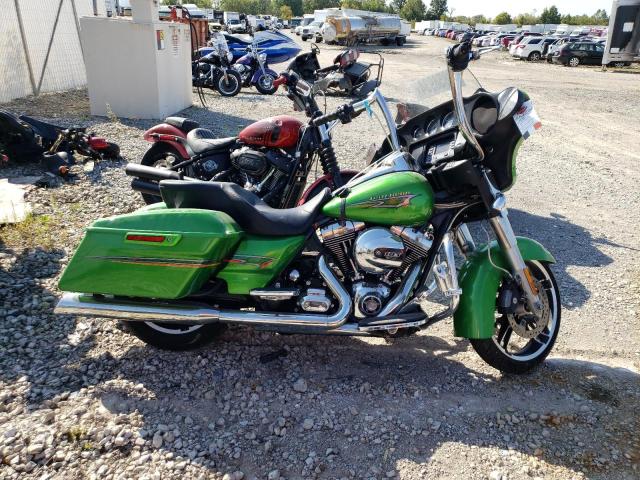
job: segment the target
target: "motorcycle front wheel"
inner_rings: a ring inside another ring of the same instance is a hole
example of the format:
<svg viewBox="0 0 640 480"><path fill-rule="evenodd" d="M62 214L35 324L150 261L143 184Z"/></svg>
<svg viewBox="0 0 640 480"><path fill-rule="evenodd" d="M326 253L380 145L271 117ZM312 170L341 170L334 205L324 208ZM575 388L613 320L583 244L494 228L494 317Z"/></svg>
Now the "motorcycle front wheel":
<svg viewBox="0 0 640 480"><path fill-rule="evenodd" d="M496 312L495 329L494 335L488 339L471 339L470 341L474 349L484 361L493 367L505 373L518 374L526 373L544 361L554 346L560 328L561 314L561 307L559 289L548 263L532 261L526 263L538 286L540 299L543 304L543 318L544 325L537 326L537 322L529 315L510 314L506 315Z"/></svg>
<svg viewBox="0 0 640 480"><path fill-rule="evenodd" d="M272 95L278 89L274 85L275 78L269 74L264 74L260 76L255 84L255 86L259 93L266 95Z"/></svg>
<svg viewBox="0 0 640 480"><path fill-rule="evenodd" d="M227 73L226 80L224 75L220 75L216 83L216 88L221 95L226 97L230 97L235 96L240 92L242 85L242 81L239 73L233 70L228 70Z"/></svg>
<svg viewBox="0 0 640 480"><path fill-rule="evenodd" d="M204 325L177 325L172 323L154 322L122 321L134 335L144 342L154 347L165 350L179 351L192 350L203 346L211 342L217 337L222 334L225 329L225 325L216 323Z"/></svg>

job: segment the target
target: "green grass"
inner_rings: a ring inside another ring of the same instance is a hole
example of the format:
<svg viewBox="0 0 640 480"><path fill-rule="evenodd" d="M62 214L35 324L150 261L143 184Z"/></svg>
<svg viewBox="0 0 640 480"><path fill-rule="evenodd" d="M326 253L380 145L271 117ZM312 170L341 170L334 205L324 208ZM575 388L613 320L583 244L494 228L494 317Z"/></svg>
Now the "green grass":
<svg viewBox="0 0 640 480"><path fill-rule="evenodd" d="M40 248L48 250L55 246L57 237L56 230L56 223L54 217L47 215L37 215L30 213L22 222L15 224L10 224L0 227L0 244L10 248Z"/></svg>

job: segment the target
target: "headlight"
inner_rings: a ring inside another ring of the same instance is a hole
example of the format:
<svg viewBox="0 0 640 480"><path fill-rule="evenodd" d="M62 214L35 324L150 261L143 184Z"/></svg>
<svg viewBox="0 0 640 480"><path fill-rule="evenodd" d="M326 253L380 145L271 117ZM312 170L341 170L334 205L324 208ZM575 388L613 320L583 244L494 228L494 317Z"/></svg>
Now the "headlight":
<svg viewBox="0 0 640 480"><path fill-rule="evenodd" d="M231 52L227 52L227 60L230 62L232 62L233 58L233 54Z"/></svg>
<svg viewBox="0 0 640 480"><path fill-rule="evenodd" d="M267 58L267 54L265 53L260 53L258 56L258 57L261 62L265 62Z"/></svg>

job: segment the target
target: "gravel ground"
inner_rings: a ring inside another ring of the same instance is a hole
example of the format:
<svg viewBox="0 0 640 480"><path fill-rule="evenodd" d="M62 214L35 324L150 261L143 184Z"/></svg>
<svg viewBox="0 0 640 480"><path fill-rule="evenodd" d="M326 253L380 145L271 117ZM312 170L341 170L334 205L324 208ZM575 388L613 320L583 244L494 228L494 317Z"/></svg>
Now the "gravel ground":
<svg viewBox="0 0 640 480"><path fill-rule="evenodd" d="M122 146L123 161L98 163L91 174L76 166L76 179L28 193L36 214L21 226L0 230L0 479L35 478L221 478L225 480L297 478L592 479L637 479L639 463L640 263L638 255L640 130L640 77L636 68L624 73L517 62L500 53L473 65L476 75L490 91L514 84L531 94L544 126L519 152L519 182L508 194L515 231L545 243L559 261L555 270L563 296L563 326L551 359L533 373L522 377L503 376L484 364L465 341L452 336L449 321L413 337L395 340L283 336L232 328L218 343L199 351L178 354L151 349L130 335L117 322L52 315L58 277L82 235L82 229L98 217L132 211L142 203L130 190L121 166L127 161L138 161L147 147L140 134L154 122L90 117L86 93L81 91L16 101L3 107L67 123L84 122ZM274 113L289 113L292 105L281 93L271 98L244 92L232 100L209 94L209 108L193 107L183 112L225 136L235 134L244 125ZM384 49L386 61L383 90L390 98L404 98L411 80L432 71L448 41L415 36L404 49ZM335 143L342 165L358 167L371 142L381 137L376 123L364 117L335 130ZM2 177L38 173L36 165L0 169ZM336 52L327 47L322 56L324 66ZM342 100L328 98L329 109Z"/></svg>

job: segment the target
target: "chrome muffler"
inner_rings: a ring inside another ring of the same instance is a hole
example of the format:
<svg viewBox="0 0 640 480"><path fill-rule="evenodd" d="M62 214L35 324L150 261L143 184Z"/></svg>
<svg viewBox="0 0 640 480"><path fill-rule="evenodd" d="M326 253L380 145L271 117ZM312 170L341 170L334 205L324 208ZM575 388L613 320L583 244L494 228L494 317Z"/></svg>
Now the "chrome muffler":
<svg viewBox="0 0 640 480"><path fill-rule="evenodd" d="M54 309L55 314L77 315L119 319L131 321L153 321L182 324L203 324L220 322L255 325L292 326L327 329L334 329L343 325L347 320L351 312L352 302L350 296L327 264L322 255L318 262L319 273L338 300L339 308L333 315L294 314L275 312L235 311L217 310L203 304L180 302L168 302L154 301L153 303L102 297L78 293L65 293Z"/></svg>

